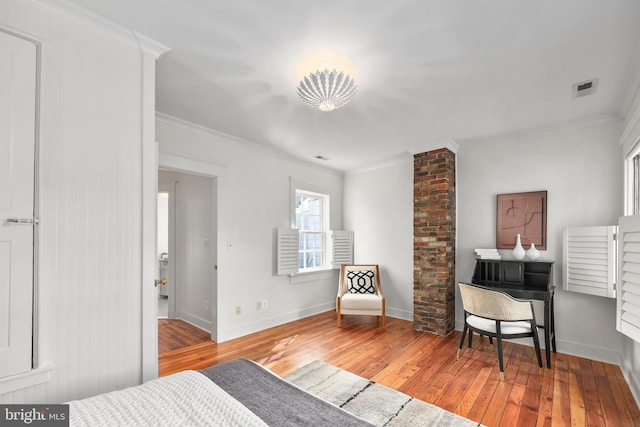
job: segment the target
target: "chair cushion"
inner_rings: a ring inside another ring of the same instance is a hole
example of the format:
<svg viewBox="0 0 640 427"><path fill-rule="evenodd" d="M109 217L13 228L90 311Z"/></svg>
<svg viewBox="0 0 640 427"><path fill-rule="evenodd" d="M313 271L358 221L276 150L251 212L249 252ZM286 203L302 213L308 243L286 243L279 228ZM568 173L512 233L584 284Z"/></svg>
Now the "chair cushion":
<svg viewBox="0 0 640 427"><path fill-rule="evenodd" d="M341 298L341 309L348 309L379 310L382 306L382 298L377 294L363 294L345 293Z"/></svg>
<svg viewBox="0 0 640 427"><path fill-rule="evenodd" d="M376 294L376 286L374 281L375 277L374 271L370 270L348 270L346 275L349 293L358 294Z"/></svg>
<svg viewBox="0 0 640 427"><path fill-rule="evenodd" d="M522 321L510 322L503 321L501 324L501 331L503 335L516 334L531 333L531 326L529 322ZM487 319L472 315L469 315L466 320L467 324L477 329L489 332L495 334L496 332L496 321Z"/></svg>

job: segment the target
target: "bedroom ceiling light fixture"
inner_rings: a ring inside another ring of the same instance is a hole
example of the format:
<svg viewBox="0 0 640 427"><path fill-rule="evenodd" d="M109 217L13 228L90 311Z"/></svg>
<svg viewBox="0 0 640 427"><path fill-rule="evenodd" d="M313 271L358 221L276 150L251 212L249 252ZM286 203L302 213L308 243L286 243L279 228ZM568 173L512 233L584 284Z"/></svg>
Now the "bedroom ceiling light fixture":
<svg viewBox="0 0 640 427"><path fill-rule="evenodd" d="M303 102L313 108L326 112L332 111L349 103L357 91L357 87L353 78L341 71L331 70L325 68L323 72L319 70L304 77L298 85L297 92Z"/></svg>

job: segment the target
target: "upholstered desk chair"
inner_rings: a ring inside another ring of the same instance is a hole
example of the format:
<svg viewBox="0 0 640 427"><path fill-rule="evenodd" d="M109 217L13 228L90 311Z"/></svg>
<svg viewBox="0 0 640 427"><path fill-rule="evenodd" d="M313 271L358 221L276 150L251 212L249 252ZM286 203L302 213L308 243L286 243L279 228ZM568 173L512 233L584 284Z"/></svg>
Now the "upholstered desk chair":
<svg viewBox="0 0 640 427"><path fill-rule="evenodd" d="M469 331L468 346L472 346L472 335L474 331L481 335L487 335L489 339L496 338L498 346L498 353L501 381L504 381L504 370L502 350L502 340L527 337L533 337L535 351L540 369L542 370L542 362L536 322L532 302L528 300L518 300L505 293L462 283L459 284L465 316L465 322L457 357L459 358L467 331Z"/></svg>
<svg viewBox="0 0 640 427"><path fill-rule="evenodd" d="M341 265L336 305L338 327L340 327L342 315L360 315L377 316L381 323L382 328L385 329L386 324L385 311L385 299L382 290L378 265Z"/></svg>

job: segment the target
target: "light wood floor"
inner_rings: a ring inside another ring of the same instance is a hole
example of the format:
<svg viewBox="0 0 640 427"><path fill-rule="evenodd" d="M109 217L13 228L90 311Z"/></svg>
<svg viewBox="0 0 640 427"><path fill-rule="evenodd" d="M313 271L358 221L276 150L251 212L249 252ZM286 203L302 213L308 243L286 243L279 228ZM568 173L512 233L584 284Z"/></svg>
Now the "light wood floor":
<svg viewBox="0 0 640 427"><path fill-rule="evenodd" d="M505 382L500 382L496 351L485 338L474 337L474 348L465 350L458 361L455 356L461 333L455 332L446 337L412 331L412 322L388 318L386 332L381 332L374 317L345 316L342 329L337 329L335 312L328 312L219 344L207 342L160 355L160 374L165 375L187 369L199 369L231 359L243 357L256 361L283 376L314 360L320 360L441 407L491 427L496 426L606 426L616 427L640 425L640 412L618 366L558 353L552 355L552 369L539 370L532 347L505 343Z"/></svg>

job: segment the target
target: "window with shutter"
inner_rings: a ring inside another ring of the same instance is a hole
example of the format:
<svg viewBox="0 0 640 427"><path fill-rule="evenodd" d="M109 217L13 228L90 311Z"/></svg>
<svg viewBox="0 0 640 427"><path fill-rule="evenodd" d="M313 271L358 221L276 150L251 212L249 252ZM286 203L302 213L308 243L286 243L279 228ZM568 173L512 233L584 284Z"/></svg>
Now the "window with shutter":
<svg viewBox="0 0 640 427"><path fill-rule="evenodd" d="M618 245L619 255L618 271L619 283L617 297L617 330L640 343L640 215L624 216L619 221Z"/></svg>
<svg viewBox="0 0 640 427"><path fill-rule="evenodd" d="M353 263L353 233L349 231L330 231L330 197L326 190L319 186L291 179L291 228L277 228L277 275L293 275L299 273L307 273L317 271L324 271L337 268L342 264L348 264Z"/></svg>
<svg viewBox="0 0 640 427"><path fill-rule="evenodd" d="M563 236L563 289L569 291L612 298L615 298L616 270L616 257L617 247L616 242L617 226L598 226L596 227L572 227L564 229Z"/></svg>

